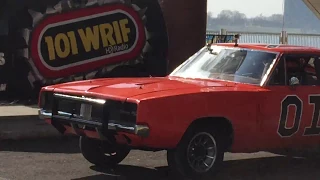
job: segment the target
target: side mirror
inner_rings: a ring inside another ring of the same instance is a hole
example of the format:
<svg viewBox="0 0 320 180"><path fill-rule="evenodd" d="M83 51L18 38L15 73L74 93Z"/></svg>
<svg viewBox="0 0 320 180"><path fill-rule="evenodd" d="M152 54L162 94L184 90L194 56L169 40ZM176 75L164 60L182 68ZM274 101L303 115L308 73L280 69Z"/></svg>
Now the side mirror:
<svg viewBox="0 0 320 180"><path fill-rule="evenodd" d="M295 86L300 85L300 82L298 78L296 77L292 77L289 82L290 86Z"/></svg>

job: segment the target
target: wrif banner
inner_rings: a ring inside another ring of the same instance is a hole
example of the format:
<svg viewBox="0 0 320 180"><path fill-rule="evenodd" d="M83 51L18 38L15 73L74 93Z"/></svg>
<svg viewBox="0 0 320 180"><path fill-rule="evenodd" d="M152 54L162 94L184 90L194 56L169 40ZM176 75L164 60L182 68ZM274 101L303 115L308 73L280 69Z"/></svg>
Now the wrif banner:
<svg viewBox="0 0 320 180"><path fill-rule="evenodd" d="M54 78L70 75L82 72L86 70L93 70L102 66L135 60L151 51L150 46L153 46L147 41L152 39L151 34L143 20L147 9L134 9L131 5L120 4L105 5L90 7L48 16L38 23L30 34L31 57L40 73L47 77Z"/></svg>
<svg viewBox="0 0 320 180"><path fill-rule="evenodd" d="M15 58L23 57L30 66L30 70L35 80L46 81L69 77L88 75L100 71L108 71L116 66L138 64L152 76L163 76L167 74L205 44L206 14L206 1L160 0L48 0L44 1L30 0L3 0L0 15L1 30L2 34L8 33L11 51Z"/></svg>

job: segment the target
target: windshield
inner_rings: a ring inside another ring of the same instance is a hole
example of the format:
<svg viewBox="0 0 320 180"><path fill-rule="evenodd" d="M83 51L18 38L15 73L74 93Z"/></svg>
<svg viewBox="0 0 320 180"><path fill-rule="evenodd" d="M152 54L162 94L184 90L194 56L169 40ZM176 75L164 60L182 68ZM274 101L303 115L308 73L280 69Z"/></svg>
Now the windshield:
<svg viewBox="0 0 320 180"><path fill-rule="evenodd" d="M215 79L245 83L257 85L261 85L265 74L269 71L271 65L277 57L277 53L266 52L248 49L232 48L220 46L212 46L212 49L204 48L202 49L177 68L175 71L170 74L170 76L175 76L187 78Z"/></svg>

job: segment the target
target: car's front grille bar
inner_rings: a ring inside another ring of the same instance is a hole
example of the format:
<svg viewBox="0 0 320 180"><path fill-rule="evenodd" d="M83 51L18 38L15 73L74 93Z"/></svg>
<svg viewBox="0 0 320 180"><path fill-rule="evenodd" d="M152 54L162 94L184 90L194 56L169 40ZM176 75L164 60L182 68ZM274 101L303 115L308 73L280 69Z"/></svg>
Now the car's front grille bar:
<svg viewBox="0 0 320 180"><path fill-rule="evenodd" d="M58 115L52 115L52 120L56 120L56 119L61 121L77 123L78 124L87 125L91 126L90 125L94 127L102 127L102 123L101 122L93 121L89 121L81 118L75 117L74 118L72 114L68 114L68 116L66 116L67 113L62 112L58 112Z"/></svg>
<svg viewBox="0 0 320 180"><path fill-rule="evenodd" d="M52 111L53 115L67 116L68 119L70 115L71 115L75 117L76 118L85 120L98 121L102 122L103 120L103 112L106 104L106 100L102 99L97 99L85 97L74 96L56 93L52 94L54 95L52 107ZM86 116L81 116L80 113L81 115L82 104L86 104L91 106L92 110L90 110L90 119L89 116L86 120ZM60 114L63 113L65 114Z"/></svg>
<svg viewBox="0 0 320 180"><path fill-rule="evenodd" d="M80 101L80 102L84 102L98 104L104 105L106 102L106 100L102 99L96 99L85 97L72 96L63 94L56 93L55 92L54 97L66 99Z"/></svg>
<svg viewBox="0 0 320 180"><path fill-rule="evenodd" d="M54 121L60 121L70 123L70 124L75 132L77 132L78 131L76 130L80 128L75 125L80 124L94 127L96 132L98 132L102 139L101 131L101 128L103 128L103 124L99 122L89 121L81 119L75 118L71 118L66 116L66 113L60 112L58 112L58 115L54 115L50 112L46 112L45 110L40 109L39 111L39 115L40 119L51 119ZM108 123L106 127L107 127L107 130L112 130L134 134L135 134L141 137L148 137L149 135L149 127L146 125L139 125L127 126L122 124L116 123ZM76 133L80 135L82 134L78 133Z"/></svg>

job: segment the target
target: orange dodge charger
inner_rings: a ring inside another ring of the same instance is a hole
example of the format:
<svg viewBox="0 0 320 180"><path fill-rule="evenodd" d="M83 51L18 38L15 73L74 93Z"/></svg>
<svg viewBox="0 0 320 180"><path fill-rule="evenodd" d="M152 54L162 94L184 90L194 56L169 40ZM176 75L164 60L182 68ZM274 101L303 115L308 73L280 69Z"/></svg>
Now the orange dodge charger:
<svg viewBox="0 0 320 180"><path fill-rule="evenodd" d="M92 164L114 166L121 162L129 153L131 149L150 151L167 150L167 158L169 166L176 174L193 179L198 179L210 177L217 172L223 161L225 152L239 152L276 151L317 146L320 140L319 114L320 108L320 49L307 47L284 45L221 43L205 46L182 64L166 77L98 79L74 82L43 87L39 99L39 116L64 134L74 134L80 136L80 148L84 157Z"/></svg>

